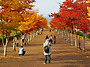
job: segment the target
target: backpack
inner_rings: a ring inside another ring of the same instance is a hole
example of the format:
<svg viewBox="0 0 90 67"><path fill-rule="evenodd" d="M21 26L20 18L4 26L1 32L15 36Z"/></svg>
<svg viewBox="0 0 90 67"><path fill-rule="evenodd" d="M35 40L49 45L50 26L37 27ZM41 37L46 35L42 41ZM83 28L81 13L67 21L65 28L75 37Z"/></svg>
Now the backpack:
<svg viewBox="0 0 90 67"><path fill-rule="evenodd" d="M44 51L47 53L49 53L49 46L48 45L44 47Z"/></svg>

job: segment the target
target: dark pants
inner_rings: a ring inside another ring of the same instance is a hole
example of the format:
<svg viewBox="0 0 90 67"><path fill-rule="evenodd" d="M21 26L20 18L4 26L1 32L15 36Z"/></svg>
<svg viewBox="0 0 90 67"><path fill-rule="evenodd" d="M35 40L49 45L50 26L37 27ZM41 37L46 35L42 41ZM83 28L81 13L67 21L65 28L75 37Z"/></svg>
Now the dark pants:
<svg viewBox="0 0 90 67"><path fill-rule="evenodd" d="M19 56L22 55L26 54L25 53L25 51L23 51L23 54L19 54Z"/></svg>
<svg viewBox="0 0 90 67"><path fill-rule="evenodd" d="M26 54L25 53L25 52L24 50L22 55Z"/></svg>
<svg viewBox="0 0 90 67"><path fill-rule="evenodd" d="M24 42L24 39L22 39L22 42Z"/></svg>
<svg viewBox="0 0 90 67"><path fill-rule="evenodd" d="M54 41L54 45L56 42L57 41Z"/></svg>
<svg viewBox="0 0 90 67"><path fill-rule="evenodd" d="M53 45L53 40L51 39L50 40L50 41Z"/></svg>
<svg viewBox="0 0 90 67"><path fill-rule="evenodd" d="M47 63L47 56L48 56L48 62L49 64L51 59L50 55L49 55L45 55L45 63Z"/></svg>
<svg viewBox="0 0 90 67"><path fill-rule="evenodd" d="M18 47L18 42L16 46Z"/></svg>

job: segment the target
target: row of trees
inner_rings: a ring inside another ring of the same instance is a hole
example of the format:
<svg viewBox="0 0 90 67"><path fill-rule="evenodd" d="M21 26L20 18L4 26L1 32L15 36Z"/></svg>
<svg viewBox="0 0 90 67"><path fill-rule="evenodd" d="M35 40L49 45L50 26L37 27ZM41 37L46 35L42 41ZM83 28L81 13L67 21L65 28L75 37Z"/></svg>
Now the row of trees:
<svg viewBox="0 0 90 67"><path fill-rule="evenodd" d="M6 57L7 53L6 54L7 50L8 38L8 36L10 36L11 31L14 31L15 36L16 34L16 32L19 31L22 33L27 34L29 33L30 35L30 32L35 32L41 28L45 28L43 27L47 26L47 19L42 16L44 15L40 15L36 14L38 13L37 9L36 11L31 10L33 9L31 8L35 6L31 4L36 1L34 0L0 0L0 32L2 35L2 41L4 48L4 54ZM6 45L4 42L4 34L6 34ZM14 46L14 51L15 49L15 43L13 44ZM22 46L22 43L21 44Z"/></svg>
<svg viewBox="0 0 90 67"><path fill-rule="evenodd" d="M83 33L83 51L85 51L85 33L87 33L90 29L90 20L86 19L89 18L90 14L89 12L88 14L88 12L89 9L90 10L89 8L90 6L90 4L87 3L87 0L75 0L77 1L71 0L65 0L61 5L60 3L60 8L58 13L53 13L55 14L50 13L52 14L48 16L53 17L55 18L52 18L51 22L50 20L50 25L51 27L56 29L64 31L61 33L65 33L65 35L67 35L67 31L65 30L70 30L72 34L71 35L71 45L73 45L74 44L73 41L73 33L75 33L75 42L75 46L78 47L77 38L77 33L78 31L82 31ZM70 38L70 34L69 32L68 41ZM88 10L87 10L87 6L88 8ZM79 46L80 48L80 45Z"/></svg>

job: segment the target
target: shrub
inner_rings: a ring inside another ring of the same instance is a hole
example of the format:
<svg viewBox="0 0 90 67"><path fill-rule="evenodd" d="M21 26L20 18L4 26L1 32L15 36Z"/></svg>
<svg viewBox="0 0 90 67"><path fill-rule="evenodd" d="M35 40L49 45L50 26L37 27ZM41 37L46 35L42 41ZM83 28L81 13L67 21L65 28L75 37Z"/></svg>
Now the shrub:
<svg viewBox="0 0 90 67"><path fill-rule="evenodd" d="M9 39L10 40L12 40L14 36L10 36Z"/></svg>
<svg viewBox="0 0 90 67"><path fill-rule="evenodd" d="M2 40L0 37L0 42L1 44Z"/></svg>
<svg viewBox="0 0 90 67"><path fill-rule="evenodd" d="M88 35L85 37L90 38L90 34L86 34Z"/></svg>
<svg viewBox="0 0 90 67"><path fill-rule="evenodd" d="M70 33L71 33L71 30L66 30Z"/></svg>
<svg viewBox="0 0 90 67"><path fill-rule="evenodd" d="M0 43L2 43L2 38L0 38ZM6 39L7 38L4 38L4 43Z"/></svg>
<svg viewBox="0 0 90 67"><path fill-rule="evenodd" d="M79 36L83 36L83 32L80 32Z"/></svg>
<svg viewBox="0 0 90 67"><path fill-rule="evenodd" d="M16 35L17 37L21 35L21 32L19 30Z"/></svg>
<svg viewBox="0 0 90 67"><path fill-rule="evenodd" d="M82 36L83 36L83 32L77 32L77 35Z"/></svg>

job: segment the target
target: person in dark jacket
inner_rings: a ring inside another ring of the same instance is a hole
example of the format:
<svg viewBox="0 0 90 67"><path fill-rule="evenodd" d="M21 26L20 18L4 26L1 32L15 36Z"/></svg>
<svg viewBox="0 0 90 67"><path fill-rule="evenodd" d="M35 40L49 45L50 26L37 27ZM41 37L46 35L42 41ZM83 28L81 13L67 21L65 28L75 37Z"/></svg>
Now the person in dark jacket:
<svg viewBox="0 0 90 67"><path fill-rule="evenodd" d="M55 35L53 39L54 43L55 45L56 43L56 37Z"/></svg>
<svg viewBox="0 0 90 67"><path fill-rule="evenodd" d="M49 39L49 38L47 34L45 39L47 39L45 40Z"/></svg>

